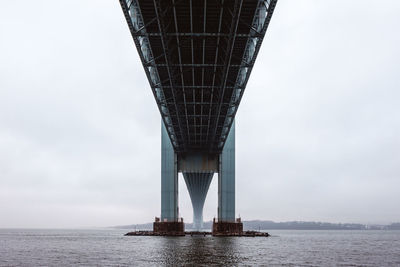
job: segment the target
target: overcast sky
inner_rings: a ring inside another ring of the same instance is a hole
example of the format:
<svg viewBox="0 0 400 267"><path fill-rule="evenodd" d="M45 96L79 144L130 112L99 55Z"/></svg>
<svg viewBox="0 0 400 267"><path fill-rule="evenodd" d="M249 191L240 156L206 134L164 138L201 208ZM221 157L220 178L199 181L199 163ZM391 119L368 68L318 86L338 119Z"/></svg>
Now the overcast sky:
<svg viewBox="0 0 400 267"><path fill-rule="evenodd" d="M279 0L244 95L236 120L236 211L244 220L261 219L278 221L309 220L336 222L388 223L400 220L400 0L373 0ZM81 227L117 225L150 222L160 213L160 116L119 3L115 0L46 0L24 1L2 0L0 4L0 227ZM204 218L209 221L217 213L217 178L215 174L205 205ZM192 222L191 203L183 178L180 174L180 211L186 222Z"/></svg>

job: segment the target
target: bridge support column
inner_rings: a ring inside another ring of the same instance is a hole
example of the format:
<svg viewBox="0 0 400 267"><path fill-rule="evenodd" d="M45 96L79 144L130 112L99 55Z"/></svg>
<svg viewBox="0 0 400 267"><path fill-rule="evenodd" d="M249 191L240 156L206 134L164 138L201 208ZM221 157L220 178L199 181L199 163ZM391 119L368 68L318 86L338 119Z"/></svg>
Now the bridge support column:
<svg viewBox="0 0 400 267"><path fill-rule="evenodd" d="M218 182L218 221L231 222L235 222L235 127L234 122L229 134L222 152L220 155L219 165Z"/></svg>
<svg viewBox="0 0 400 267"><path fill-rule="evenodd" d="M183 219L179 220L178 195L178 179L177 156L172 145L164 124L162 121L161 138L161 220L157 217L153 227L153 231L165 235L184 235L184 230Z"/></svg>
<svg viewBox="0 0 400 267"><path fill-rule="evenodd" d="M235 220L235 121L232 125L219 160L218 185L218 218L216 222L214 219L213 228L213 235L239 235L243 230L243 226L240 220L241 219Z"/></svg>

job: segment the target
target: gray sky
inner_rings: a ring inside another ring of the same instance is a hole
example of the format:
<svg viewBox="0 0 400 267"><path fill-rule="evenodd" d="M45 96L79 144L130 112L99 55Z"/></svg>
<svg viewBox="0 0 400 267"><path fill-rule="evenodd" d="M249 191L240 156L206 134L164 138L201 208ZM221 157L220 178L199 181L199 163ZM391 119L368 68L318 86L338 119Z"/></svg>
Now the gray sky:
<svg viewBox="0 0 400 267"><path fill-rule="evenodd" d="M336 222L385 223L400 221L400 34L400 1L344 0L279 0L278 4L239 109L236 122L237 182L236 211L243 219L294 220L312 220ZM22 1L2 0L0 4L0 227L60 227L105 226L149 222L160 213L160 117L118 1L82 0L59 1L51 0ZM215 175L204 208L205 221L217 214L217 175ZM180 211L186 222L192 220L191 204L183 179L180 175Z"/></svg>

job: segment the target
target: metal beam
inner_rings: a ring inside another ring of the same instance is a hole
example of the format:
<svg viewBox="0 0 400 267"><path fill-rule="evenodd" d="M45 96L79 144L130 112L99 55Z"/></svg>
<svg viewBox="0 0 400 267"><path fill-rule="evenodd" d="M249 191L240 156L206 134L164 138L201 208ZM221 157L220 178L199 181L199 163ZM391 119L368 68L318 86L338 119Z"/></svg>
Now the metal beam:
<svg viewBox="0 0 400 267"><path fill-rule="evenodd" d="M225 0L222 0L220 12L219 16L218 33L219 34L221 33L222 17L224 9L223 7L224 1ZM216 71L216 67L215 65L214 69L212 81L212 86L213 86L211 94L211 98L210 103L211 103L213 102L214 92L215 79ZM220 36L218 35L217 39L216 52L215 56L214 65L218 64L217 63L219 50ZM212 110L211 104L210 105L209 110L209 114L207 132L207 136L209 135L210 127L211 112Z"/></svg>
<svg viewBox="0 0 400 267"><path fill-rule="evenodd" d="M229 42L230 45L228 54L227 55L227 62L225 70L223 74L224 76L223 81L224 81L221 94L219 107L218 108L217 117L214 129L214 133L212 139L214 143L216 136L217 127L220 117L222 102L223 101L226 87L227 79L229 71L231 59L232 59L232 55L236 37L240 14L242 8L243 0L236 0L235 3L235 9L233 15L231 27L231 38Z"/></svg>
<svg viewBox="0 0 400 267"><path fill-rule="evenodd" d="M179 32L175 33L166 33L165 36L168 37L173 37L177 36L182 37L198 38L215 37L224 37L229 38L230 36L229 34L223 33L209 33L205 32L201 33L188 33ZM158 37L164 36L160 33L156 32L146 33L141 32L139 33L133 33L134 36ZM260 37L260 34L255 33L252 33L248 34L237 34L236 38L239 38Z"/></svg>
<svg viewBox="0 0 400 267"><path fill-rule="evenodd" d="M153 2L155 9L158 25L161 35L161 40L164 52L165 57L165 61L167 65L169 64L168 62L170 61L167 55L168 54L167 51L168 50L165 45L165 37L163 33L165 33L165 31L161 22L161 19L159 15L161 9L160 5L159 0L153 0ZM170 78L169 82L171 87L173 86L172 79L172 75L171 75L169 66L167 66L168 75ZM174 91L172 91L175 105L176 112L178 112L178 109L175 94L174 96ZM182 128L179 116L178 118L178 122L181 135L182 133Z"/></svg>

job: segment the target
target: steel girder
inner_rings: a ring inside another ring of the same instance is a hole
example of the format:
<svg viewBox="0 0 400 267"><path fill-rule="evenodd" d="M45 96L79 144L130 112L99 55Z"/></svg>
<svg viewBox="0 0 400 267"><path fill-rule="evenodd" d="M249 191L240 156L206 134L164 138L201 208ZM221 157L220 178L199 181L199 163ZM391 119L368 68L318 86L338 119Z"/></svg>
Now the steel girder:
<svg viewBox="0 0 400 267"><path fill-rule="evenodd" d="M263 39L272 16L277 0L127 0L119 0L128 24L171 142L176 152L201 151L212 153L220 153L225 143Z"/></svg>

